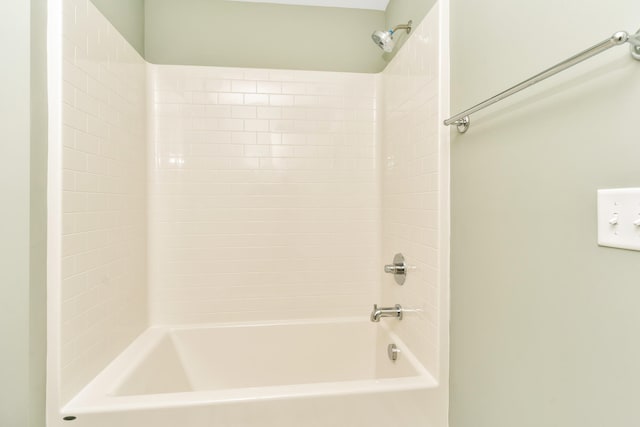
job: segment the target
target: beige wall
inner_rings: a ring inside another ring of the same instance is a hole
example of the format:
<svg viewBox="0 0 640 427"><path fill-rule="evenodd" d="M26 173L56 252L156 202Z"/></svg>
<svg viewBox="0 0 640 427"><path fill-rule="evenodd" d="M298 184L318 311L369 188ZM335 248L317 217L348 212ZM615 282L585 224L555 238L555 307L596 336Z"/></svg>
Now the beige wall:
<svg viewBox="0 0 640 427"><path fill-rule="evenodd" d="M384 26L384 12L353 9L293 6L271 4L236 2L221 0L147 0L145 4L146 12L146 57L149 62L160 64L172 64L317 70L326 71L379 72L385 65L380 51L369 39L373 30Z"/></svg>
<svg viewBox="0 0 640 427"><path fill-rule="evenodd" d="M101 12L140 54L144 56L144 41L145 37L144 30L144 19L145 0L90 0Z"/></svg>
<svg viewBox="0 0 640 427"><path fill-rule="evenodd" d="M44 358L44 273L43 256L44 234L44 190L41 183L45 168L46 134L41 125L46 115L46 104L41 102L32 105L31 100L46 98L43 76L44 70L44 1L26 2L2 2L0 12L5 19L4 25L0 27L0 43L3 53L4 65L0 70L0 81L3 85L3 95L0 99L0 132L4 141L0 146L0 157L5 160L0 173L0 192L3 198L0 218L0 323L3 327L2 350L0 354L0 426L43 426L44 402L43 398Z"/></svg>
<svg viewBox="0 0 640 427"><path fill-rule="evenodd" d="M640 344L638 338L640 287L640 253L596 246L595 201L597 188L640 186L637 107L640 96L640 63L631 59L626 45L609 51L473 117L474 124L464 137L455 133L452 142L452 324L451 427L538 427L542 426L589 427L639 425ZM634 32L640 24L640 2L625 0L605 5L601 1L565 2L525 2L452 0L452 83L454 112L460 111L623 29Z"/></svg>

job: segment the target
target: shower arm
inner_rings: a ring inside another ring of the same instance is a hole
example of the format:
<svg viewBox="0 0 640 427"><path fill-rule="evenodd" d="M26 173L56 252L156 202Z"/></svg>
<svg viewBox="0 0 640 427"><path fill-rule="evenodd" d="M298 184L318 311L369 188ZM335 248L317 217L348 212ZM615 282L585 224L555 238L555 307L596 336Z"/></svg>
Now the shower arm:
<svg viewBox="0 0 640 427"><path fill-rule="evenodd" d="M412 28L412 20L409 20L407 24L401 24L394 27L391 31L393 33L394 33L398 30L406 30L407 34L408 34L411 32Z"/></svg>

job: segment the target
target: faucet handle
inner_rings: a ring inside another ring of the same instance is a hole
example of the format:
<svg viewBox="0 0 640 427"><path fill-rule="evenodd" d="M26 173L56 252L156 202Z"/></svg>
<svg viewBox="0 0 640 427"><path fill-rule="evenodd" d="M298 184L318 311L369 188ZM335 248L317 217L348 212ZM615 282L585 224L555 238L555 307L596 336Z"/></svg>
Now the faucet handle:
<svg viewBox="0 0 640 427"><path fill-rule="evenodd" d="M394 275L394 278L397 284L403 285L406 279L407 268L404 257L401 253L397 253L394 257L393 264L389 264L384 266L385 273L389 273Z"/></svg>
<svg viewBox="0 0 640 427"><path fill-rule="evenodd" d="M403 274L405 269L406 268L402 265L389 264L384 266L384 269L385 273L396 274Z"/></svg>

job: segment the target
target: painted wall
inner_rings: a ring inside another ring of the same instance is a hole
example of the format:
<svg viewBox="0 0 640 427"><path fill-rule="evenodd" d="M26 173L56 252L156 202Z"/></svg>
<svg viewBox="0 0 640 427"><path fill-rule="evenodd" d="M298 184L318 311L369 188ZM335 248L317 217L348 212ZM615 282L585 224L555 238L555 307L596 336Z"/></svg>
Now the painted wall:
<svg viewBox="0 0 640 427"><path fill-rule="evenodd" d="M639 253L596 246L596 189L640 186L637 107L640 96L640 63L631 59L627 46L613 49L472 117L473 125L466 135L452 134L452 187L453 206L451 427L627 426L640 425L638 406L640 374L640 345L638 339L640 320ZM452 0L452 68L453 112L464 109L604 39L620 29L636 32L639 24L640 3L633 0L619 0L614 7L602 7L601 1L557 2L546 0L531 2Z"/></svg>
<svg viewBox="0 0 640 427"><path fill-rule="evenodd" d="M183 66L153 66L150 70L152 148L150 194L150 301L153 324L244 321L366 315L377 297L380 260L378 174L376 131L376 76L363 74Z"/></svg>
<svg viewBox="0 0 640 427"><path fill-rule="evenodd" d="M30 367L29 384L30 390L29 403L31 407L29 422L29 427L42 427L45 423L46 341L47 291L46 287L47 225L47 168L48 144L47 65L47 24L47 0L31 0L31 55L30 130L31 134L30 155L30 312L29 332L30 338Z"/></svg>
<svg viewBox="0 0 640 427"><path fill-rule="evenodd" d="M0 243L0 324L4 325L2 351L0 355L0 425L43 426L44 404L44 326L43 319L45 310L43 249L44 241L44 191L42 184L46 146L46 129L43 133L42 123L46 118L46 105L41 102L47 97L44 82L44 29L45 3L35 0L31 2L2 2L0 12L7 22L0 28L0 38L5 64L0 70L3 96L0 100L0 131L6 143L0 144L0 156L6 160L0 172L0 193L4 196L0 216L0 233L3 237Z"/></svg>
<svg viewBox="0 0 640 427"><path fill-rule="evenodd" d="M190 0L178 2L167 0L91 0L138 52L153 63L161 64L206 65L363 72L372 73L383 70L407 39L404 34L397 38L398 47L393 53L387 54L375 48L368 37L375 29L392 28L411 19L415 24L419 24L434 4L436 0L391 0L385 12L357 9L306 7L251 3L245 4L221 0ZM216 42L222 36L224 43ZM332 28L326 28L329 21Z"/></svg>
<svg viewBox="0 0 640 427"><path fill-rule="evenodd" d="M144 57L145 21L144 13L145 5L145 0L90 0L135 49Z"/></svg>
<svg viewBox="0 0 640 427"><path fill-rule="evenodd" d="M4 325L3 337L10 344L1 352L0 389L0 419L3 425L21 425L29 413L29 316L30 311L29 296L29 246L30 142L30 2L2 2L0 10L7 24L0 26L0 40L8 67L2 67L0 73L4 96L0 98L0 115L4 118L0 123L0 130L6 143L0 144L0 155L5 159L9 159L1 170L0 191L3 196L1 231L3 237L0 248L1 299L0 324Z"/></svg>
<svg viewBox="0 0 640 427"><path fill-rule="evenodd" d="M61 265L60 290L58 305L50 304L51 309L59 311L60 325L49 325L60 330L60 399L63 404L72 397L147 326L146 187L146 64L140 56L88 0L63 0L62 103L62 140L52 155L62 157L62 188L53 189L57 197L62 197L62 236L62 253L49 255Z"/></svg>
<svg viewBox="0 0 640 427"><path fill-rule="evenodd" d="M374 29L384 27L384 12L353 9L295 6L213 0L147 0L145 4L146 14L146 57L149 62L159 64L203 65L217 66L364 72L379 72L385 65L379 50L371 41L370 36Z"/></svg>

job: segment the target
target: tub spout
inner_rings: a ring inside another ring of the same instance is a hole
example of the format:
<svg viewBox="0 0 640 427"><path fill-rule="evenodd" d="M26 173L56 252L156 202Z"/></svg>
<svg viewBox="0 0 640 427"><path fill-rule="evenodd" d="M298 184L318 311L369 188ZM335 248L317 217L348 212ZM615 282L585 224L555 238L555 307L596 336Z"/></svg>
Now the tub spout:
<svg viewBox="0 0 640 427"><path fill-rule="evenodd" d="M397 304L393 307L378 307L377 304L374 304L372 314L371 312L370 320L373 322L379 322L382 317L395 317L402 321L403 315L403 311L401 305Z"/></svg>

